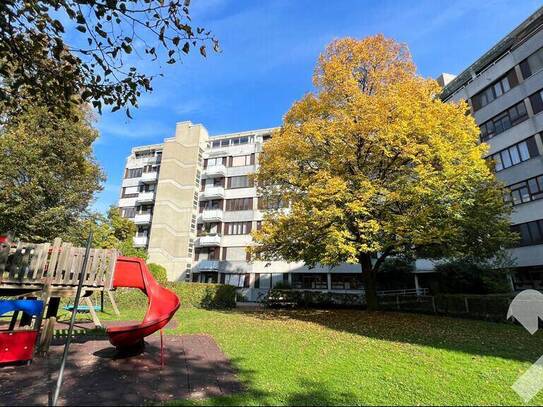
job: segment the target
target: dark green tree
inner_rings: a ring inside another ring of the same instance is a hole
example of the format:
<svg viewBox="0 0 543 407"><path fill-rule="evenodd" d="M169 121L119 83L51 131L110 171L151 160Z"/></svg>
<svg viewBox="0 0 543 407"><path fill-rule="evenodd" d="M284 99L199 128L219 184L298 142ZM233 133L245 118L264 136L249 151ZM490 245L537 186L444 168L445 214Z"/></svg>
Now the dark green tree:
<svg viewBox="0 0 543 407"><path fill-rule="evenodd" d="M72 106L70 115L80 118L76 121L55 114L44 107L29 106L23 113L15 116L9 116L7 121L0 129L0 233L13 232L19 239L37 242L48 241L63 234L67 228L74 224L90 203L95 193L101 189L101 183L105 178L94 158L91 146L99 134L92 126L90 113L84 109Z"/></svg>

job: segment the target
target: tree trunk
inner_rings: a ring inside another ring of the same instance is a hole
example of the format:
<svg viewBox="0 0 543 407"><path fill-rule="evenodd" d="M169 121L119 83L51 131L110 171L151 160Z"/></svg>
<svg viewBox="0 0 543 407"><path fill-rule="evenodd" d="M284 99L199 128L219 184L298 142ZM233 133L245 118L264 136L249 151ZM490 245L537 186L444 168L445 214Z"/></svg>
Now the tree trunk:
<svg viewBox="0 0 543 407"><path fill-rule="evenodd" d="M369 254L361 254L359 260L361 267L367 307L367 311L373 311L377 310L378 306L378 302L376 280L376 273L372 266L371 257Z"/></svg>

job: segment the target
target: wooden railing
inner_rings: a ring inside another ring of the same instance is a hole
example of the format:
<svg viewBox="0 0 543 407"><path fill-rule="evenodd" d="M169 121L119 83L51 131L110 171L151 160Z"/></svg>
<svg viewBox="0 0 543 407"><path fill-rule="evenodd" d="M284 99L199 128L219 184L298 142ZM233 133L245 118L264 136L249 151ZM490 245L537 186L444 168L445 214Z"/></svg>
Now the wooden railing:
<svg viewBox="0 0 543 407"><path fill-rule="evenodd" d="M27 288L31 286L41 286L47 283L53 286L77 286L81 273L85 249L81 247L74 247L71 243L63 242L57 237L52 245L48 243L38 244L19 242L13 244L6 242L0 244L0 288ZM110 288L117 257L117 250L103 249L91 249L89 259L84 274L84 286L88 289Z"/></svg>

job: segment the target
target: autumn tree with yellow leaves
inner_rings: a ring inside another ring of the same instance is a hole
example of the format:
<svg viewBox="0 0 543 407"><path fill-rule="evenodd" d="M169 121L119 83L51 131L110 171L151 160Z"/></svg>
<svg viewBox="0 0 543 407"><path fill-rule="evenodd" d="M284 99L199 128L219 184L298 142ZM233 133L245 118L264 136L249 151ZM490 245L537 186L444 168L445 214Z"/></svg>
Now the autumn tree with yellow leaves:
<svg viewBox="0 0 543 407"><path fill-rule="evenodd" d="M308 94L294 104L284 118L282 126L264 146L256 178L260 195L266 198L279 198L289 203L289 208L267 211L261 229L253 233L256 244L250 251L265 259L283 259L289 261L303 261L309 265L335 265L344 262L361 264L368 309L377 308L376 275L387 257L400 255L413 257L488 259L504 248L510 238L508 217L510 209L504 202L502 189L484 158L488 146L478 143L479 130L465 103L445 103L439 99L440 89L436 81L418 76L407 47L378 34L361 40L349 38L333 41L319 58L313 78L316 91Z"/></svg>

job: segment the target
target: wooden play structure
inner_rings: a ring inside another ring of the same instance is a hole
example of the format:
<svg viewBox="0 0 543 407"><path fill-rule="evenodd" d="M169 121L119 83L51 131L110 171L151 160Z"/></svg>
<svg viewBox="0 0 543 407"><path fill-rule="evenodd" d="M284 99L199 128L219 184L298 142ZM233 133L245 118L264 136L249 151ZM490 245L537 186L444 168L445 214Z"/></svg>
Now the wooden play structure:
<svg viewBox="0 0 543 407"><path fill-rule="evenodd" d="M0 297L15 297L21 299L39 300L43 301L44 310L35 319L33 324L36 330L41 332L38 345L38 352L43 353L48 350L53 334L61 298L75 296L81 273L86 248L75 247L70 243L55 239L52 245L48 243L39 244L19 242L12 242L9 237L0 237ZM91 249L86 267L83 274L83 288L82 294L85 304L84 308L89 311L96 326L101 326L90 297L94 293L108 294L115 314L119 314L112 292L113 286L113 277L118 256L117 250L101 249ZM20 320L19 327L32 324L32 318L27 315L23 315ZM14 330L18 315L18 311L14 311L10 324L10 330Z"/></svg>

